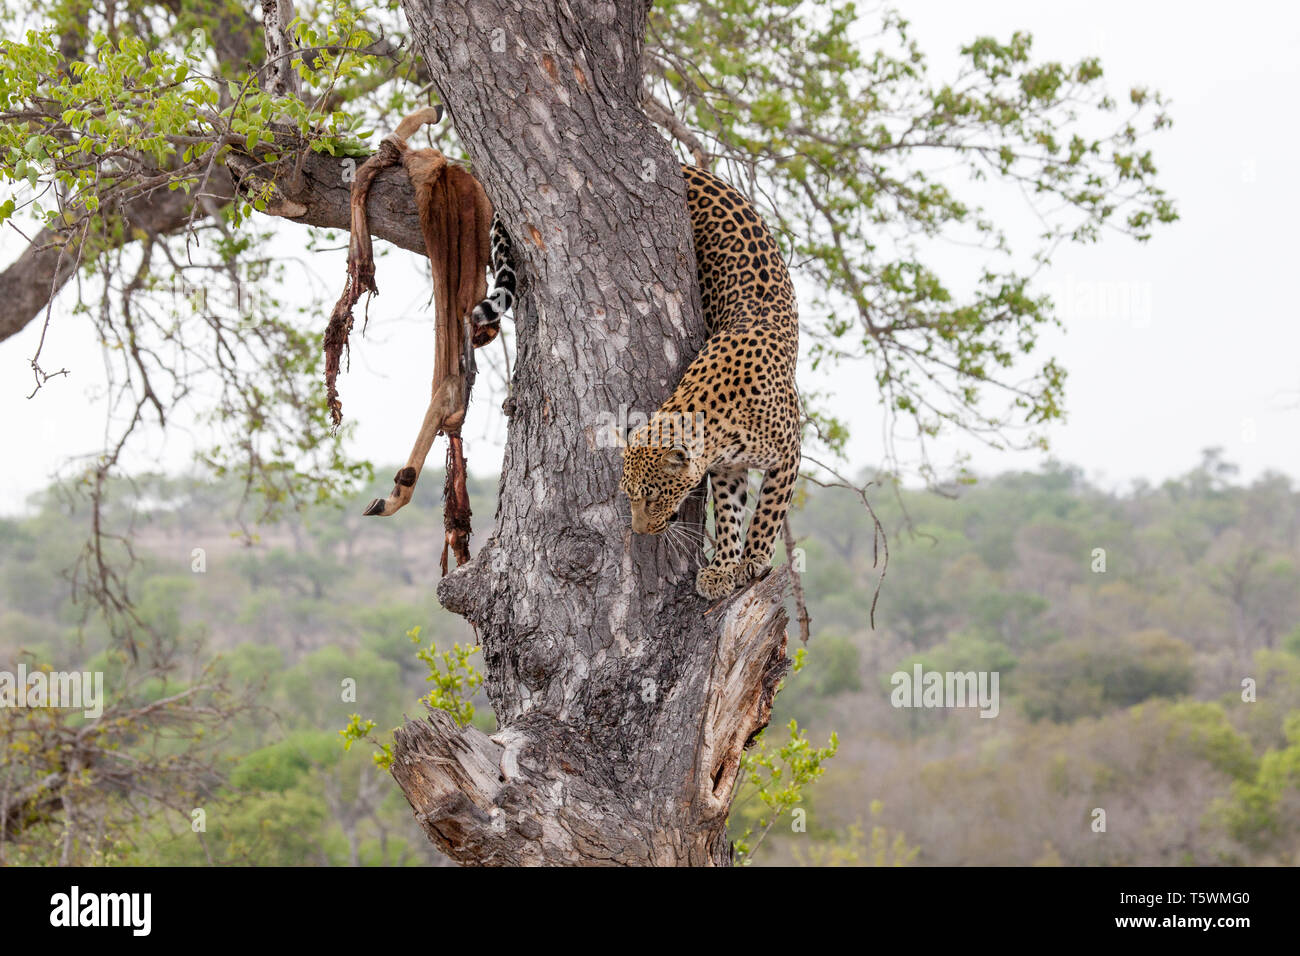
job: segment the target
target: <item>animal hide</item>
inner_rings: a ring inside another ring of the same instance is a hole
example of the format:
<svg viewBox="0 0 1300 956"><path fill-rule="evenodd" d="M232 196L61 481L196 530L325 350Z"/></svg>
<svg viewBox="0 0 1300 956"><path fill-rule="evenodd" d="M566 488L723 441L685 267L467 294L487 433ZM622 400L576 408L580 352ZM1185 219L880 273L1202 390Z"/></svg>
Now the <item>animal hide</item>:
<svg viewBox="0 0 1300 956"><path fill-rule="evenodd" d="M441 119L441 109L424 109L407 117L357 172L352 191L352 222L347 285L333 312L325 337L327 394L335 425L342 420L336 385L341 353L346 349L353 322L352 308L363 292L377 293L365 204L370 183L381 169L401 162L412 182L434 285L435 325L434 368L430 399L417 440L405 466L395 475L395 487L388 497L372 501L364 514L388 517L408 503L436 435L445 434L449 440L444 508L446 536L441 569L446 573L448 547L456 556L458 565L469 559L470 514L460 433L472 388L474 368L469 321L470 313L487 293L486 273L490 252L491 205L479 183L470 173L433 149L411 149L405 141L422 125Z"/></svg>

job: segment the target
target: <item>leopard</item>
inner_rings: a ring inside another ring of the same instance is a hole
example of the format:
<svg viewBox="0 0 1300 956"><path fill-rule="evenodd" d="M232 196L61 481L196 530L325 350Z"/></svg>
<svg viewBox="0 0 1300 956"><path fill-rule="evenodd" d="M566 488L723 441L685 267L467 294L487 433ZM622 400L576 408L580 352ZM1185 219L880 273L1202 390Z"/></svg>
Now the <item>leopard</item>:
<svg viewBox="0 0 1300 956"><path fill-rule="evenodd" d="M682 164L697 267L697 279L707 338L669 396L646 422L625 436L619 491L629 500L631 531L644 535L662 535L676 519L685 500L707 482L715 504L712 560L695 573L696 594L716 602L769 572L776 538L788 513L801 461L801 406L796 381L799 323L794 286L776 239L748 197L711 171L695 165ZM491 227L494 288L472 313L476 337L489 336L518 293L510 239L504 225L495 215ZM752 518L742 538L751 469L764 475Z"/></svg>

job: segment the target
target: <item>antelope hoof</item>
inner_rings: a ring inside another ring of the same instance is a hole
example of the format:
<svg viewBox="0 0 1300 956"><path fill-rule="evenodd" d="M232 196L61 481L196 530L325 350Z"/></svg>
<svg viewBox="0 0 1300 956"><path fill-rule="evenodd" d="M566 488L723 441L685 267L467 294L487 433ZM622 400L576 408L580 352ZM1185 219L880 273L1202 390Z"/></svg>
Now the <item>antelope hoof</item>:
<svg viewBox="0 0 1300 956"><path fill-rule="evenodd" d="M363 513L363 516L383 516L385 511L385 503L386 499L380 498L376 498L370 504Z"/></svg>

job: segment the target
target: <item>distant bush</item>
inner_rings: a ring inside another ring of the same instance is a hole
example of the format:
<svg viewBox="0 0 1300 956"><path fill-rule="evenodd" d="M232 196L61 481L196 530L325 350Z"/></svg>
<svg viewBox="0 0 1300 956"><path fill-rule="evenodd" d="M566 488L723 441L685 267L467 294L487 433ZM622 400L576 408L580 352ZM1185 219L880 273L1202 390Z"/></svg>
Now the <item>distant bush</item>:
<svg viewBox="0 0 1300 956"><path fill-rule="evenodd" d="M326 731L303 731L293 733L285 739L245 755L230 774L230 785L236 790L285 792L294 786L315 767L332 765L340 760L340 754L336 736Z"/></svg>
<svg viewBox="0 0 1300 956"><path fill-rule="evenodd" d="M811 641L805 675L814 696L827 697L841 693L860 690L862 686L860 674L860 653L858 648L848 637L832 634L819 634Z"/></svg>
<svg viewBox="0 0 1300 956"><path fill-rule="evenodd" d="M1194 681L1191 647L1160 630L1146 630L1120 638L1082 638L1063 640L1026 655L1014 680L1013 690L1018 694L1026 714L1033 720L1046 718L1059 723L1101 714L1112 708L1129 706L1153 697L1175 697L1190 693Z"/></svg>
<svg viewBox="0 0 1300 956"><path fill-rule="evenodd" d="M1257 851L1278 854L1281 860L1289 862L1286 847L1294 842L1300 818L1300 712L1293 712L1285 721L1286 746L1268 751L1259 762L1256 778L1234 782L1231 799L1217 801L1214 808L1218 818L1235 838Z"/></svg>
<svg viewBox="0 0 1300 956"><path fill-rule="evenodd" d="M965 631L948 636L946 640L922 653L910 657L900 662L895 669L910 673L918 662L924 671L953 672L996 672L1004 674L1014 670L1018 664L1016 656L1000 641L975 632ZM882 687L889 688L892 671L881 677Z"/></svg>

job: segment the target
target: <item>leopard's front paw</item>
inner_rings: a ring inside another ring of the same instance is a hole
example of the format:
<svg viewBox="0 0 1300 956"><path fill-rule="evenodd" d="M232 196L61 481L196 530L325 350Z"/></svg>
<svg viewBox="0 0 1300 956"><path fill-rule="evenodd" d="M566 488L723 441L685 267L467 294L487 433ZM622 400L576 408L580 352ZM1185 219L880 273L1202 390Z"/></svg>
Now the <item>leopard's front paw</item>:
<svg viewBox="0 0 1300 956"><path fill-rule="evenodd" d="M764 577L771 568L770 559L763 560L753 557L748 557L741 560L736 570L735 577L736 586L739 587Z"/></svg>
<svg viewBox="0 0 1300 956"><path fill-rule="evenodd" d="M696 590L699 595L711 601L731 594L737 586L736 577L738 566L734 563L716 565L710 565L699 570L696 579Z"/></svg>

